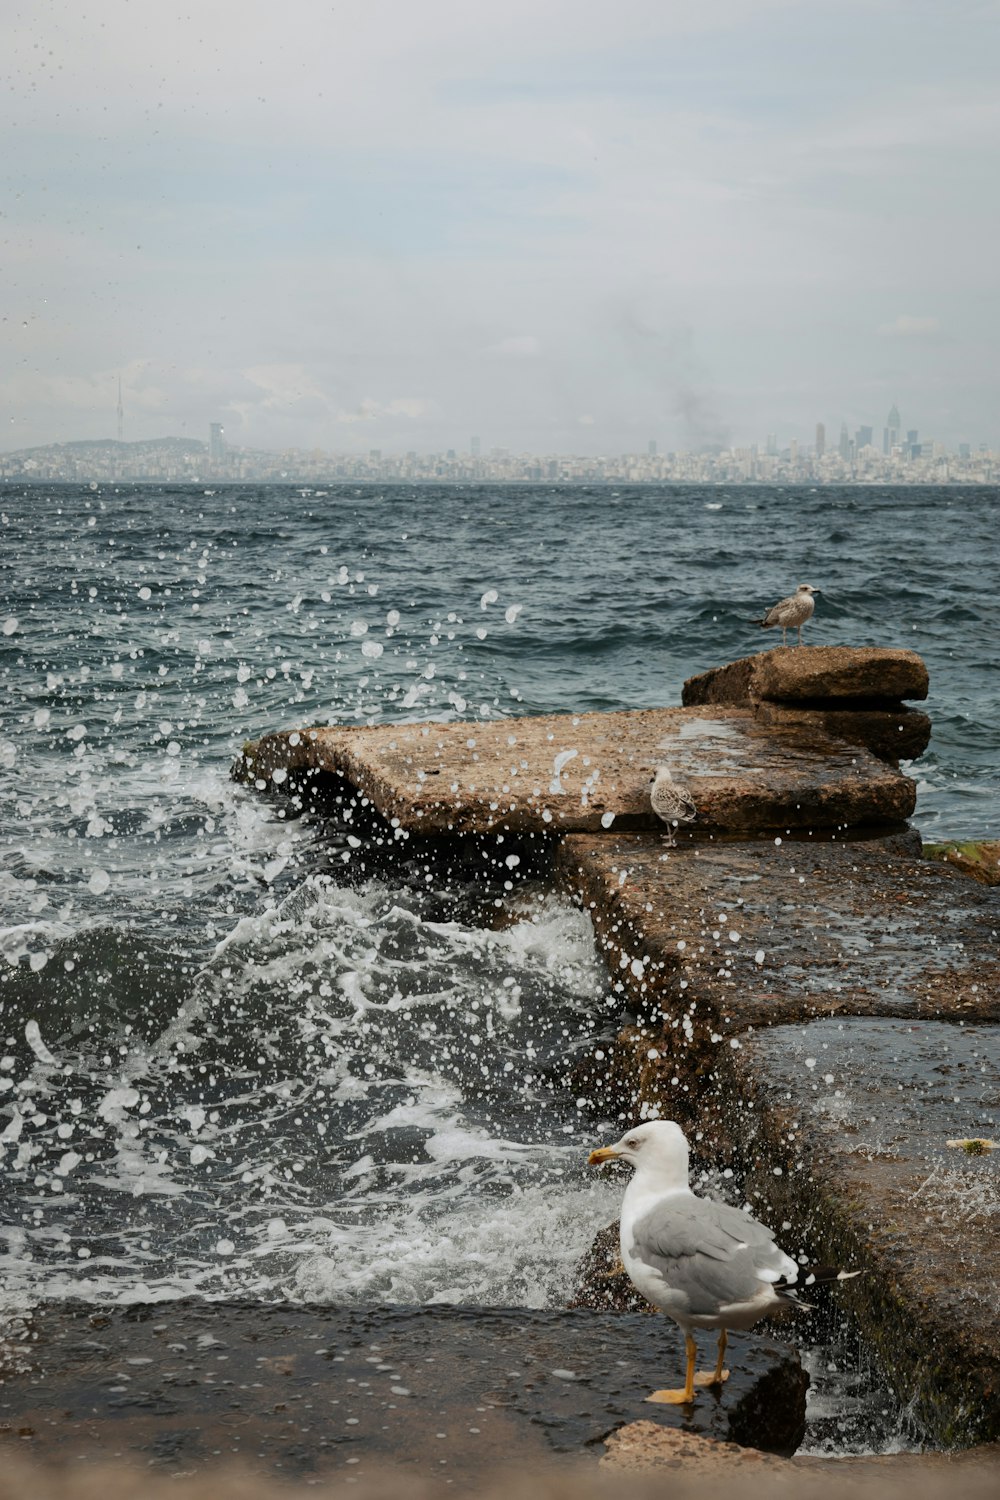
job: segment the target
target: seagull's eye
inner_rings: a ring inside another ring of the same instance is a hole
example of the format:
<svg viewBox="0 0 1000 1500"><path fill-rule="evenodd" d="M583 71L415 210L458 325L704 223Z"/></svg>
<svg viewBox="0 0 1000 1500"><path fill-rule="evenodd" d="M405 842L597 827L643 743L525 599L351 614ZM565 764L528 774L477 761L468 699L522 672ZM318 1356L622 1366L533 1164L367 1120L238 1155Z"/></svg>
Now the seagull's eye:
<svg viewBox="0 0 1000 1500"><path fill-rule="evenodd" d="M625 1142L626 1147L633 1149L638 1149L641 1143L638 1139L632 1138Z"/></svg>

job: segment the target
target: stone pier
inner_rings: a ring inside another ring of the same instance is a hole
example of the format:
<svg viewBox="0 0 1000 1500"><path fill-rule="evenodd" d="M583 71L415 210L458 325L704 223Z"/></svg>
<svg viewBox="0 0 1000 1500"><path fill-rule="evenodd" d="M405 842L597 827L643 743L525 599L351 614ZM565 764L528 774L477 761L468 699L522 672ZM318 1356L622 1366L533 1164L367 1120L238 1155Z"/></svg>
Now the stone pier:
<svg viewBox="0 0 1000 1500"><path fill-rule="evenodd" d="M354 790L403 836L518 835L552 840L557 875L589 912L629 1023L579 1067L577 1083L603 1110L675 1117L690 1131L704 1162L732 1161L760 1215L778 1226L789 1249L863 1269L841 1292L920 1427L941 1443L963 1445L1000 1438L1000 1154L990 1144L1000 1139L1000 893L922 855L919 837L905 825L915 803L915 785L898 767L926 747L931 720L907 703L927 697L927 669L910 651L809 647L765 652L689 680L681 708L456 724L302 728L247 746L233 773L258 790L293 792L325 778ZM665 762L694 795L699 818L670 848L649 806L649 781L655 765Z"/></svg>

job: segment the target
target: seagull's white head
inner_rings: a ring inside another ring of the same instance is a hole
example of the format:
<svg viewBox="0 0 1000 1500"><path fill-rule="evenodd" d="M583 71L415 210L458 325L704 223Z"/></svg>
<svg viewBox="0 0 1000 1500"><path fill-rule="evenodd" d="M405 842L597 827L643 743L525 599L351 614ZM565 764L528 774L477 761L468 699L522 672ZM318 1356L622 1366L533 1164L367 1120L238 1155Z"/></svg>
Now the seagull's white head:
<svg viewBox="0 0 1000 1500"><path fill-rule="evenodd" d="M687 1141L679 1125L672 1121L655 1120L646 1122L627 1131L619 1141L613 1145L596 1149L589 1155L589 1164L594 1165L618 1158L626 1161L639 1172L654 1174L667 1187L688 1187L689 1154Z"/></svg>
<svg viewBox="0 0 1000 1500"><path fill-rule="evenodd" d="M666 782L673 782L672 771L665 765L660 764L654 767L652 776L650 779L650 785L655 785L657 781Z"/></svg>
<svg viewBox="0 0 1000 1500"><path fill-rule="evenodd" d="M811 596L816 593L820 592L820 590L808 584L800 584L797 588L797 593Z"/></svg>

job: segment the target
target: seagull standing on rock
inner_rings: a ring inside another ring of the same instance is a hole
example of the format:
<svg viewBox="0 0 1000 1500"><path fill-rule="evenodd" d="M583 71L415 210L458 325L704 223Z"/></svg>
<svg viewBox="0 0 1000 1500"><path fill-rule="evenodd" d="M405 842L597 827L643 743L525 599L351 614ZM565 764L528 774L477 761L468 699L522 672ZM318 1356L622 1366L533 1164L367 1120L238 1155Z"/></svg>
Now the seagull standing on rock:
<svg viewBox="0 0 1000 1500"><path fill-rule="evenodd" d="M794 594L781 600L766 612L763 618L752 622L763 628L782 627L783 646L787 645L787 629L798 628L798 645L802 646L802 626L812 617L815 607L813 595L820 591L807 584L800 584Z"/></svg>
<svg viewBox="0 0 1000 1500"><path fill-rule="evenodd" d="M668 826L670 845L676 844L675 829L680 824L693 822L697 815L697 810L693 799L686 787L674 781L670 769L664 765L655 766L651 783L650 799L653 812Z"/></svg>
<svg viewBox="0 0 1000 1500"><path fill-rule="evenodd" d="M825 1267L805 1271L776 1245L771 1231L740 1209L694 1195L689 1186L688 1145L682 1130L674 1121L655 1120L630 1129L616 1144L594 1150L588 1158L591 1166L622 1158L635 1169L624 1194L620 1219L620 1244L623 1266L640 1294L679 1325L685 1335L686 1373L683 1389L656 1390L645 1399L654 1403L691 1404L697 1386L719 1387L730 1376L724 1365L728 1330L749 1330L759 1319L809 1305L798 1300L794 1284L802 1274L804 1285L847 1278L859 1274ZM718 1353L714 1371L695 1373L697 1350L693 1329L719 1330Z"/></svg>

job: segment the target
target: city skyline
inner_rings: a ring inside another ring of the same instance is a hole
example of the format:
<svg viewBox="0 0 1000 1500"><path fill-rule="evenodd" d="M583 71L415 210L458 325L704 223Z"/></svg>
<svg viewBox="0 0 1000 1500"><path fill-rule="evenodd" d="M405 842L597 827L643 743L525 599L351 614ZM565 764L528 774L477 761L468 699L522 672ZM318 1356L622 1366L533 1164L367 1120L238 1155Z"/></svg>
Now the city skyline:
<svg viewBox="0 0 1000 1500"><path fill-rule="evenodd" d="M511 0L501 8L428 0L419 6L302 0L294 24L264 0L224 1L192 11L169 0L154 8L107 0L92 14L66 0L52 0L42 11L7 9L0 19L8 86L0 99L10 181L3 251L6 318L0 380L5 448L114 433L119 375L128 438L197 432L210 413L234 443L286 448L441 450L477 431L499 445L538 452L632 450L654 437L666 451L751 443L775 428L803 444L881 419L896 400L906 421L947 444L1000 445L1000 297L998 293L1000 110L993 76L1000 12L975 0L843 0L836 6L799 0L625 0Z"/></svg>
<svg viewBox="0 0 1000 1500"><path fill-rule="evenodd" d="M782 434L777 425L762 438L742 443L707 443L695 448L670 448L657 436L650 436L633 447L620 446L603 449L582 442L569 452L578 457L606 457L608 453L637 455L642 451L648 457L750 450L770 456L788 450L794 454L812 452L818 460L835 451L842 460L853 459L868 446L887 456L900 449L906 458L934 457L950 450L948 445L917 427L904 426L897 401L893 401L880 432L875 422L858 424L852 432L845 417L840 420L838 439L827 442L827 424L822 419L815 423L812 447L795 436ZM429 457L443 453L453 459L458 452L477 459L483 454L528 453L530 449L513 450L508 444L488 444L484 451L481 436L473 434L463 443L448 443L442 449L385 448L386 454ZM253 443L230 444L223 422L214 420L207 423L206 455L214 462L221 462L229 451L264 454L273 451ZM310 451L359 457L383 453L363 445L339 448L313 444ZM950 448L961 456L993 451L989 442L962 440ZM125 442L125 419L121 382L119 377L116 416L118 444ZM34 446L41 448L72 447L74 443L111 443L110 437L91 439L59 439ZM185 434L164 435L128 440L135 445L184 441ZM0 456L11 457L34 449L2 449ZM299 451L288 448L277 452Z"/></svg>
<svg viewBox="0 0 1000 1500"><path fill-rule="evenodd" d="M633 450L601 454L516 451L504 446L484 446L480 435L470 435L465 445L430 451L371 448L364 452L289 448L275 451L226 443L224 426L215 420L207 425L207 441L175 436L131 442L108 439L53 444L0 454L0 481L126 482L130 481L334 483L345 481L459 482L463 483L546 482L711 483L734 482L864 484L992 484L1000 481L1000 457L986 444L962 443L954 450L912 428L904 430L898 407L894 402L879 440L872 424L861 425L852 436L843 420L836 444L827 445L825 422L815 424L813 445L780 441L777 432L751 445L714 445L698 450L663 450L655 437Z"/></svg>

